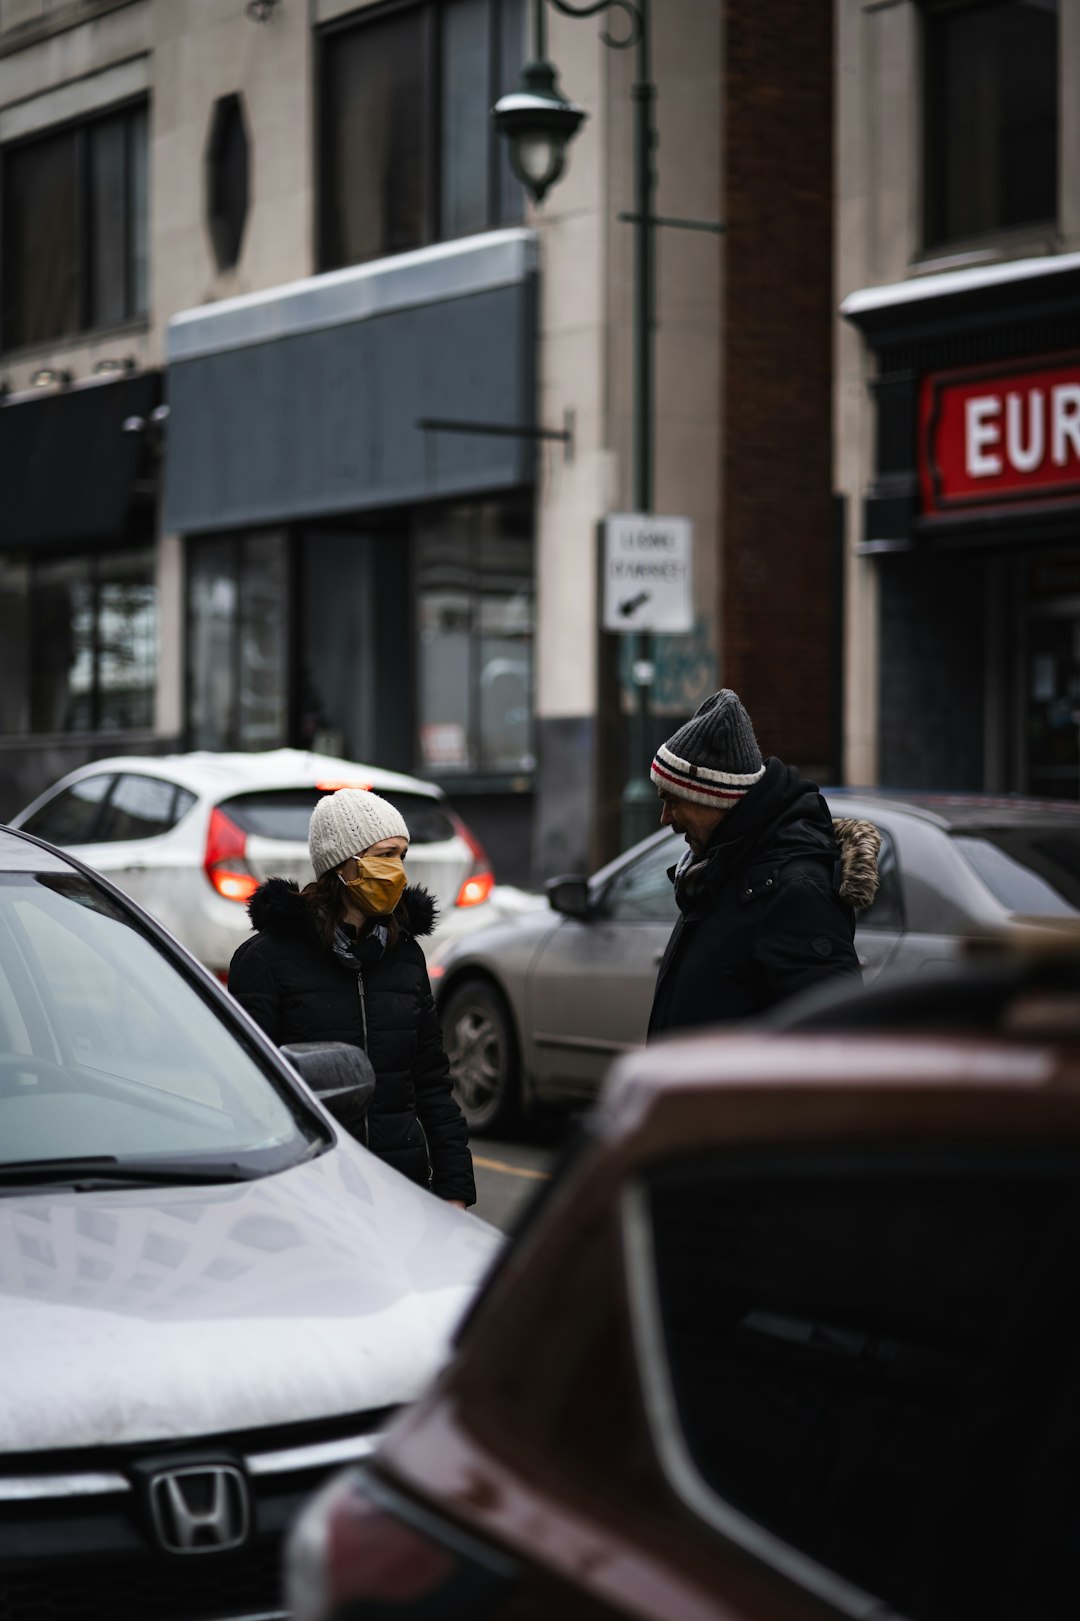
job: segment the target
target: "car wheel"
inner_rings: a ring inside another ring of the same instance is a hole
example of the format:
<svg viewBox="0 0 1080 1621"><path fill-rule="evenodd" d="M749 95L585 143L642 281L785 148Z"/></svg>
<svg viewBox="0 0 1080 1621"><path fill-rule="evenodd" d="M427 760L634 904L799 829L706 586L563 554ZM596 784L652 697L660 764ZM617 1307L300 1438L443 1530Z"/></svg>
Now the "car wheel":
<svg viewBox="0 0 1080 1621"><path fill-rule="evenodd" d="M442 1011L443 1032L455 1095L471 1132L481 1135L504 1132L519 1121L521 1109L517 1045L509 1014L502 996L492 985L478 978L464 982L450 993Z"/></svg>

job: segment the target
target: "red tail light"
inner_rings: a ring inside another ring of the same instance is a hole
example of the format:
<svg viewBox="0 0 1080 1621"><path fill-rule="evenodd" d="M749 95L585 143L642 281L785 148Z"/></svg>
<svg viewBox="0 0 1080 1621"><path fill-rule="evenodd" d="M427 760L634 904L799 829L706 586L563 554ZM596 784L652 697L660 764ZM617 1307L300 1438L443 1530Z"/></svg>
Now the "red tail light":
<svg viewBox="0 0 1080 1621"><path fill-rule="evenodd" d="M485 850L476 837L456 813L450 813L455 829L468 846L473 858L470 870L460 888L454 904L460 907L476 905L488 898L495 884L495 878Z"/></svg>
<svg viewBox="0 0 1080 1621"><path fill-rule="evenodd" d="M204 869L210 882L218 893L228 900L244 902L251 897L260 881L252 872L246 858L246 833L219 808L215 807L211 812L204 859Z"/></svg>
<svg viewBox="0 0 1080 1621"><path fill-rule="evenodd" d="M494 886L494 875L488 870L477 873L471 873L461 885L455 904L461 907L479 904L488 898Z"/></svg>
<svg viewBox="0 0 1080 1621"><path fill-rule="evenodd" d="M296 1621L326 1621L343 1614L397 1615L418 1618L467 1615L478 1621L492 1612L517 1577L516 1566L495 1550L356 1470L326 1486L305 1508L289 1538L286 1553L287 1604Z"/></svg>

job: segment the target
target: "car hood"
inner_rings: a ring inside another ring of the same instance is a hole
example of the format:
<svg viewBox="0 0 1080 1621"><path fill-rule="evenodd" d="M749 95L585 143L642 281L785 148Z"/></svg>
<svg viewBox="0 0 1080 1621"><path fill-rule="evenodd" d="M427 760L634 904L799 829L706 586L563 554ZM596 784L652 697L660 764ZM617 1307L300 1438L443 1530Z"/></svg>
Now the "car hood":
<svg viewBox="0 0 1080 1621"><path fill-rule="evenodd" d="M0 1430L6 1452L93 1447L268 1427L349 1414L412 1401L444 1362L454 1327L501 1242L500 1233L414 1186L349 1140L317 1159L256 1182L229 1186L75 1193L67 1190L0 1199Z"/></svg>

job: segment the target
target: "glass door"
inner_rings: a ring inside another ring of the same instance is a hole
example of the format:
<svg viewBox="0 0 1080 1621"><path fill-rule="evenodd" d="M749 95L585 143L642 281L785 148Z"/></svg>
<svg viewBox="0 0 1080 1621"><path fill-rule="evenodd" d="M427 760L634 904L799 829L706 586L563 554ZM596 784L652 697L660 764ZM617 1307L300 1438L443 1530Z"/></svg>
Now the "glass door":
<svg viewBox="0 0 1080 1621"><path fill-rule="evenodd" d="M1023 791L1042 798L1080 799L1080 596L1033 604L1028 615L1024 671L1025 687L1022 697Z"/></svg>

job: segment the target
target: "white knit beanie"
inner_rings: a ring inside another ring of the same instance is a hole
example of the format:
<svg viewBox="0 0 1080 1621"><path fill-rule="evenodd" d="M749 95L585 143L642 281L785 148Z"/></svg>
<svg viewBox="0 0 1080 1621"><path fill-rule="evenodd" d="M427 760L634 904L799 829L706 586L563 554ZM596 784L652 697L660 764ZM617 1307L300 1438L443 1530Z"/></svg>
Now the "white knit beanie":
<svg viewBox="0 0 1080 1621"><path fill-rule="evenodd" d="M343 788L318 800L312 815L309 828L309 854L316 878L377 843L390 838L409 839L408 828L400 812L386 800L372 792L360 789Z"/></svg>

